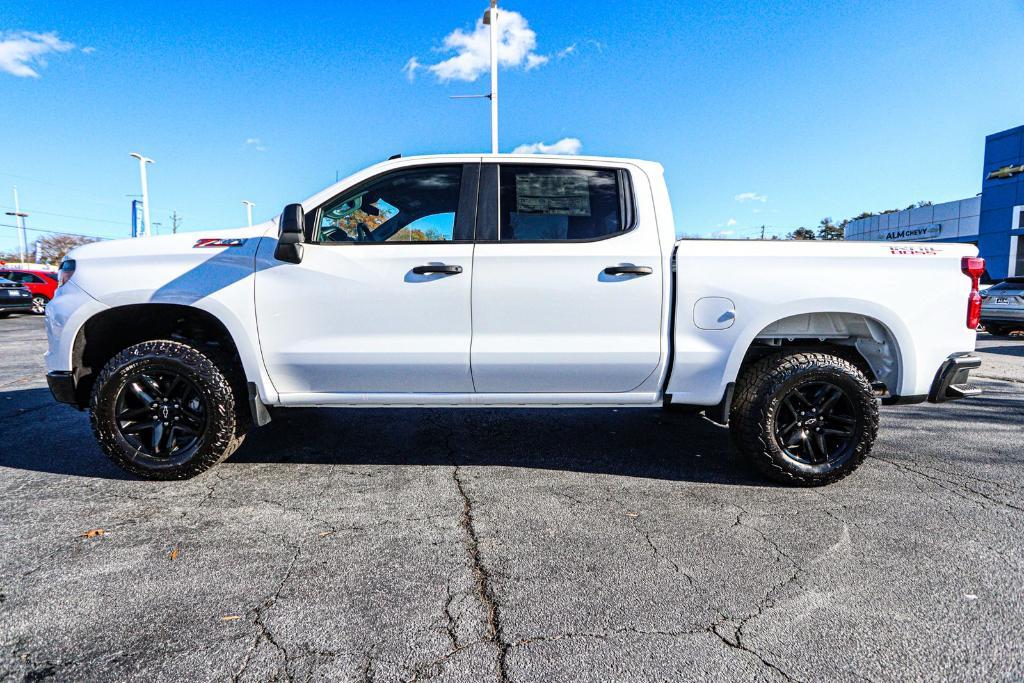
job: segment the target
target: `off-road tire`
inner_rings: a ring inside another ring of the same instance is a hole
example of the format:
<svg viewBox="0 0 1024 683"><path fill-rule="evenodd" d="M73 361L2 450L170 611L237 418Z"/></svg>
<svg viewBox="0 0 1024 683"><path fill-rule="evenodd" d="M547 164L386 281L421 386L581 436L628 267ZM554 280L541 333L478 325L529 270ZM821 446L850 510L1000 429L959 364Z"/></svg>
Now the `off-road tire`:
<svg viewBox="0 0 1024 683"><path fill-rule="evenodd" d="M93 431L103 451L114 463L131 473L147 479L167 480L186 479L197 475L228 458L241 444L249 426L243 382L240 369L216 348L196 347L172 340L154 340L136 344L115 355L103 368L96 380L91 393L90 414ZM203 396L208 407L205 426L197 449L187 461L179 463L160 463L134 449L117 428L115 413L116 397L128 378L141 370L160 367L172 369L188 379Z"/></svg>
<svg viewBox="0 0 1024 683"><path fill-rule="evenodd" d="M857 468L869 453L878 432L878 401L865 374L849 361L826 353L803 352L777 354L762 358L745 369L738 378L730 413L731 436L736 447L761 473L774 480L795 486L821 486L840 480ZM782 400L791 389L809 381L830 383L839 387L846 395L853 409L859 413L860 423L849 455L838 464L826 462L815 466L797 462L786 454L775 435L776 421Z"/></svg>

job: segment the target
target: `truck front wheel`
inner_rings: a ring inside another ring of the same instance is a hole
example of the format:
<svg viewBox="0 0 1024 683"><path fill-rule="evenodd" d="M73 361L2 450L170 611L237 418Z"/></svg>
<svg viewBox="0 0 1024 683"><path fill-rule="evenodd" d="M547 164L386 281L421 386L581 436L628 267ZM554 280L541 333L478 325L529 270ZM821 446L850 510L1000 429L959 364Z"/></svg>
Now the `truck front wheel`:
<svg viewBox="0 0 1024 683"><path fill-rule="evenodd" d="M878 431L878 402L868 380L858 368L847 360L826 353L808 352L776 355L763 358L747 368L738 379L730 414L730 426L735 445L761 472L775 480L790 484L808 486L824 485L841 479L858 467L869 453Z"/></svg>
<svg viewBox="0 0 1024 683"><path fill-rule="evenodd" d="M232 382L232 365L213 350L203 350L177 341L155 340L137 344L122 351L109 361L96 379L91 395L90 412L93 430L103 450L113 462L129 472L145 478L165 480L191 478L225 459L243 442L246 419L240 408L245 405L238 381Z"/></svg>

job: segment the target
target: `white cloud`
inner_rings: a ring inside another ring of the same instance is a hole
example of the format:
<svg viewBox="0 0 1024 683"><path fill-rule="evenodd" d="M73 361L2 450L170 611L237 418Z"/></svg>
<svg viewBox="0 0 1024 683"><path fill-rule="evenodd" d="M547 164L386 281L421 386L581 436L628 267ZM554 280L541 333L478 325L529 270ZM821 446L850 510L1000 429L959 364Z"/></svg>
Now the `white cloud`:
<svg viewBox="0 0 1024 683"><path fill-rule="evenodd" d="M85 54L91 54L95 52L96 48L91 46L88 46L81 48L81 52Z"/></svg>
<svg viewBox="0 0 1024 683"><path fill-rule="evenodd" d="M424 66L419 61L417 57L412 57L406 63L402 70L406 75L410 82L414 81L416 76L416 72Z"/></svg>
<svg viewBox="0 0 1024 683"><path fill-rule="evenodd" d="M528 71L539 67L549 62L550 58L548 56L535 54L528 54L526 57L526 70Z"/></svg>
<svg viewBox="0 0 1024 683"><path fill-rule="evenodd" d="M267 147L263 145L263 144L260 138L250 137L245 140L243 148L249 148L253 149L258 152L263 152L267 151Z"/></svg>
<svg viewBox="0 0 1024 683"><path fill-rule="evenodd" d="M736 219L732 218L731 218L726 222L726 226L735 226L737 223Z"/></svg>
<svg viewBox="0 0 1024 683"><path fill-rule="evenodd" d="M23 31L9 31L0 33L0 71L19 77L39 78L37 68L46 66L46 55L53 53L63 53L75 48L74 44L60 39L56 32L38 33Z"/></svg>
<svg viewBox="0 0 1024 683"><path fill-rule="evenodd" d="M578 155L582 148L582 144L580 140L576 138L564 138L550 145L540 142L529 144L520 145L513 150L513 154L549 154Z"/></svg>
<svg viewBox="0 0 1024 683"><path fill-rule="evenodd" d="M573 54L577 51L577 45L578 44L574 43L559 51L556 55L559 59L562 59L569 56Z"/></svg>
<svg viewBox="0 0 1024 683"><path fill-rule="evenodd" d="M768 200L767 196L758 194L754 192L745 192L740 194L739 194L734 197L735 201L743 203L744 202L748 202L755 201L763 203Z"/></svg>
<svg viewBox="0 0 1024 683"><path fill-rule="evenodd" d="M454 80L472 82L490 70L490 26L484 25L482 19L477 20L472 32L467 32L460 28L453 31L445 37L440 52L455 52L454 56L434 64L422 65L416 57L412 57L406 64L403 70L411 80L415 78L416 72L422 68L430 72L442 83ZM530 28L526 19L519 13L508 10L499 10L498 63L504 67L517 67L524 66L526 70L536 69L549 61L551 57L534 52L537 45L536 33Z"/></svg>

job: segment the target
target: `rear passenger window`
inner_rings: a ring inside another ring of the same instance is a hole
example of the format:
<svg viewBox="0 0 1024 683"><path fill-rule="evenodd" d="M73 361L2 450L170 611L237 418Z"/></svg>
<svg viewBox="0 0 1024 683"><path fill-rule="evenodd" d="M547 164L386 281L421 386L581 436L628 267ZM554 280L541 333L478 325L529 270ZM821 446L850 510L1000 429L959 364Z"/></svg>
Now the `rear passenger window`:
<svg viewBox="0 0 1024 683"><path fill-rule="evenodd" d="M628 230L631 226L631 197L625 172L611 169L590 169L537 165L514 166L502 165L500 169L500 241L562 241L598 239Z"/></svg>

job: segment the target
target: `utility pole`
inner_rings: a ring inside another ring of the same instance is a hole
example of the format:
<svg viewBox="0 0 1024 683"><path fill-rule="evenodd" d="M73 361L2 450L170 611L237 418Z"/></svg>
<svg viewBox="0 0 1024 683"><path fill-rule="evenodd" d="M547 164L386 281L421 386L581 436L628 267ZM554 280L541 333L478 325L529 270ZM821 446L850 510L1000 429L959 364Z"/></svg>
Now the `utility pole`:
<svg viewBox="0 0 1024 683"><path fill-rule="evenodd" d="M490 0L490 8L485 11L482 21L484 25L490 26L489 40L490 44L490 68L491 84L490 93L486 95L453 95L450 99L477 99L488 98L491 103L491 148L492 154L499 154L498 95L498 49L499 37L497 0Z"/></svg>
<svg viewBox="0 0 1024 683"><path fill-rule="evenodd" d="M17 187L13 186L13 190L15 209L13 212L6 212L6 215L16 217L19 228L18 232L19 242L19 257L22 264L26 263L27 238L26 234L25 221L29 214L20 211L19 198Z"/></svg>
<svg viewBox="0 0 1024 683"><path fill-rule="evenodd" d="M180 225L182 221L181 217L177 213L175 209L171 214L172 228L172 234L176 234L177 230Z"/></svg>
<svg viewBox="0 0 1024 683"><path fill-rule="evenodd" d="M760 239L763 240L764 240L765 236L765 231L766 227L767 226L763 225L761 227L761 235Z"/></svg>
<svg viewBox="0 0 1024 683"><path fill-rule="evenodd" d="M144 230L145 236L151 236L150 208L147 179L146 165L150 163L154 163L154 160L146 157L139 153L134 152L129 155L138 159L140 167L140 176L143 202Z"/></svg>
<svg viewBox="0 0 1024 683"><path fill-rule="evenodd" d="M248 200L243 200L242 203L246 206L247 214L248 227L253 227L252 214L252 209L255 204Z"/></svg>

